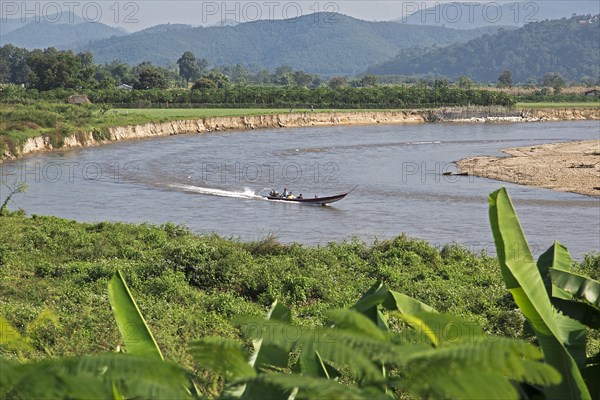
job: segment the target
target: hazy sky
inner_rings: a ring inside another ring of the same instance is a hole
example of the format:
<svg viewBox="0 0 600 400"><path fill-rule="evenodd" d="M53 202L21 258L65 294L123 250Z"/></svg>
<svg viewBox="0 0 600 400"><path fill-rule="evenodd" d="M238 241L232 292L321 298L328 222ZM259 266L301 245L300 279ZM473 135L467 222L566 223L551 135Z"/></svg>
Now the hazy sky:
<svg viewBox="0 0 600 400"><path fill-rule="evenodd" d="M98 21L114 26L118 26L132 32L151 26L166 23L182 23L196 25L213 25L225 20L232 20L239 23L263 19L274 19L291 18L320 11L329 13L332 18L338 13L349 15L360 19L381 21L396 19L413 12L436 4L453 3L452 1L397 1L340 0L332 1L300 0L289 1L283 0L195 1L142 0L138 1L99 0L93 1L58 0L52 1L16 1L0 0L0 24L4 18L19 18L37 13L44 18L60 11L66 12L73 11L91 21ZM493 12L497 5L508 1L497 1L481 0L473 3L472 13ZM556 0L521 2L523 8L532 2L535 6L552 7ZM590 0L590 4L598 4L598 0Z"/></svg>

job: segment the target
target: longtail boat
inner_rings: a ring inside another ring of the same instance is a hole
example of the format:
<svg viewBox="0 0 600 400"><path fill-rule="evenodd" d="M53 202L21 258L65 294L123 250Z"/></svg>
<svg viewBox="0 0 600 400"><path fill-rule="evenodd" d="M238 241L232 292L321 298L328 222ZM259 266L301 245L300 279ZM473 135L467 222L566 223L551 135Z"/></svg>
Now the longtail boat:
<svg viewBox="0 0 600 400"><path fill-rule="evenodd" d="M312 198L308 197L284 197L276 193L272 190L270 194L263 197L268 200L277 201L298 203L303 204L316 205L320 205L324 206L341 200L344 198L356 188L356 187L351 190L345 193L330 196L320 197L316 197L316 196Z"/></svg>

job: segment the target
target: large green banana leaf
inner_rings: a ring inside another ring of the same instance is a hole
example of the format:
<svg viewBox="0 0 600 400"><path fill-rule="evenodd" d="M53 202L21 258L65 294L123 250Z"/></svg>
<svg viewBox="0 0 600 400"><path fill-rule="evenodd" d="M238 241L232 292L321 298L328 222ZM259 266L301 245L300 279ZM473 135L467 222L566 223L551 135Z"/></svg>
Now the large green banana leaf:
<svg viewBox="0 0 600 400"><path fill-rule="evenodd" d="M576 362L565 346L575 346L583 340L585 347L585 336L581 324L559 313L553 308L540 273L530 251L514 208L505 187L489 195L490 206L489 211L490 221L503 277L507 288L513 296L516 303L532 326L535 332L547 363L555 367L562 376L563 380L559 385L549 387L545 392L546 396L551 399L558 398L587 399L591 398Z"/></svg>

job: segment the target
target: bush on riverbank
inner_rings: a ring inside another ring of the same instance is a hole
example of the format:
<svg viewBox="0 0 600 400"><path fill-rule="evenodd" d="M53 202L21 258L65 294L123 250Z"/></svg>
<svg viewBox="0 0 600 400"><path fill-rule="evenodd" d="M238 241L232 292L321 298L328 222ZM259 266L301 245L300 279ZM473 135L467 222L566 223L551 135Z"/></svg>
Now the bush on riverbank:
<svg viewBox="0 0 600 400"><path fill-rule="evenodd" d="M216 335L234 338L238 334L230 320L241 314L262 315L274 298L289 306L308 323L321 321L323 309L348 307L377 280L382 280L390 288L414 297L444 312L451 312L479 324L486 332L511 337L530 338L522 328L523 318L504 287L495 258L473 254L460 246L450 245L439 250L423 241L402 236L370 246L356 240L317 247L281 244L269 238L259 242L245 243L214 236L198 236L181 227L170 224L160 226L107 223L87 224L50 217L12 215L1 218L0 243L0 293L1 315L31 339L31 350L17 351L0 346L4 357L36 359L54 355L73 355L112 350L119 336L112 320L106 297L106 285L116 268L122 270L166 357L188 366L194 365L186 352L186 342L201 336ZM584 274L597 278L600 255L587 257L577 268ZM598 350L598 338L594 338L590 348ZM43 313L49 317L32 324Z"/></svg>

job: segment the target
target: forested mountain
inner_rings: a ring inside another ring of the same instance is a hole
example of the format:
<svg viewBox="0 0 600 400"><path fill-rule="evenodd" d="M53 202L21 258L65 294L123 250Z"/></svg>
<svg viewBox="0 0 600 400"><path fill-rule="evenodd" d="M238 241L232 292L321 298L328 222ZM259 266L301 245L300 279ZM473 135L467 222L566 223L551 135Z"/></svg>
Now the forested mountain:
<svg viewBox="0 0 600 400"><path fill-rule="evenodd" d="M0 46L7 44L29 49L54 47L62 49L73 49L84 45L93 40L98 40L126 34L125 31L97 22L89 22L73 13L61 13L61 15L30 18L23 22L19 19L8 19L2 22L0 30Z"/></svg>
<svg viewBox="0 0 600 400"><path fill-rule="evenodd" d="M7 7L7 9L0 19L0 38L10 32L18 29L32 22L51 22L57 24L78 24L85 21L83 18L74 13L68 12L62 12L57 14L43 15L18 15L21 14L25 14L25 12L19 12L18 7L15 11L14 15L10 15L8 11L10 7Z"/></svg>
<svg viewBox="0 0 600 400"><path fill-rule="evenodd" d="M348 74L361 72L370 66L391 59L400 49L416 45L427 46L445 46L459 41L464 42L483 34L482 30L456 30L439 27L413 26L391 22L368 22L342 15L312 14L292 20L258 21L245 23L234 26L210 27L196 27L176 25L164 25L147 29L124 37L110 38L80 47L78 51L89 50L93 52L95 61L100 63L118 60L131 64L137 64L147 60L160 65L172 65L185 51L190 51L200 58L205 58L215 65L233 64L256 65L269 68L285 65L311 73L330 74Z"/></svg>
<svg viewBox="0 0 600 400"><path fill-rule="evenodd" d="M522 26L528 23L568 17L574 14L581 15L600 13L600 4L597 0L569 1L553 0L555 1L511 1L506 3L496 2L472 2L468 3L454 2L436 2L434 6L421 9L409 15L397 19L398 22L421 25L444 26L457 29L470 29L487 26ZM406 11L411 11L412 7L416 8L422 3L410 3L405 6Z"/></svg>
<svg viewBox="0 0 600 400"><path fill-rule="evenodd" d="M595 81L600 77L600 25L597 17L579 16L566 19L530 23L519 29L510 31L502 30L492 35L485 35L465 43L456 44L441 48L414 48L401 50L394 60L369 69L369 73L385 75L419 75L442 76L454 79L461 75L465 75L477 81L496 82L500 74L505 70L511 71L513 82L524 82L531 78L538 79L548 72L555 72L570 80L580 80L587 77Z"/></svg>

